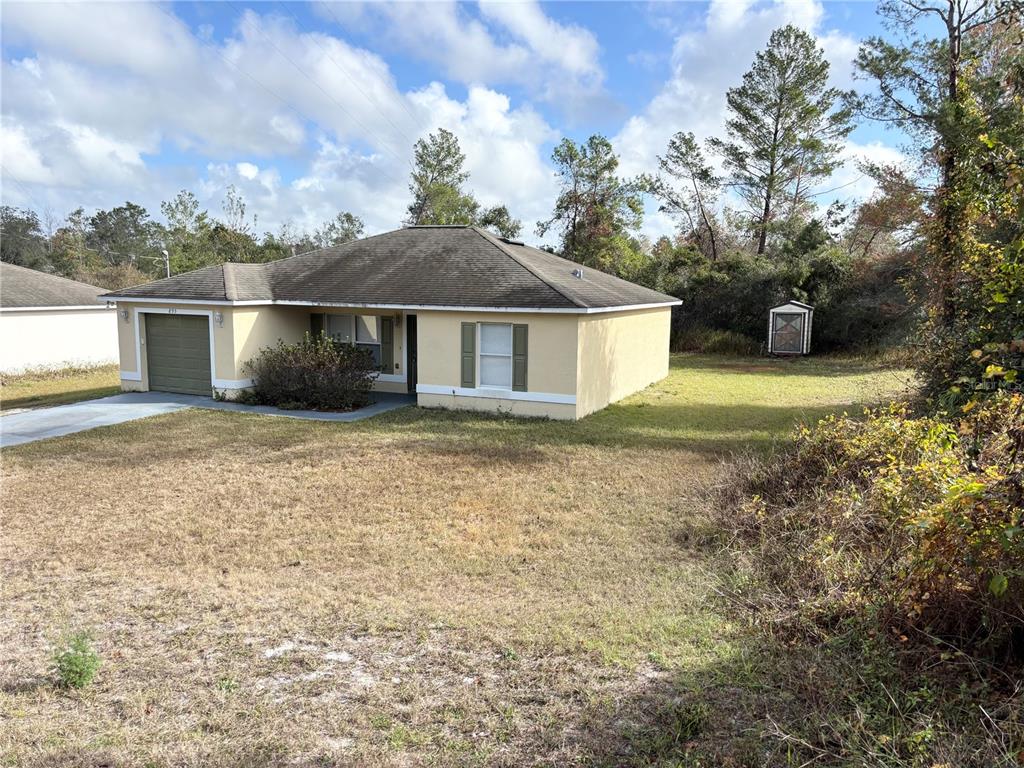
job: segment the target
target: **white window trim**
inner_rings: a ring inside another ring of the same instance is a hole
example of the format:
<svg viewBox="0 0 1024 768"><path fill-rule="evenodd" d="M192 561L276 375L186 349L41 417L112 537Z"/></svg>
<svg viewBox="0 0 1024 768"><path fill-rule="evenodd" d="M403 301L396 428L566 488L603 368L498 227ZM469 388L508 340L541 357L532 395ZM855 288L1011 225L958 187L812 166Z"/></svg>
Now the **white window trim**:
<svg viewBox="0 0 1024 768"><path fill-rule="evenodd" d="M328 336L333 342L335 340L330 329L332 318L346 318L349 320L350 340L346 342L338 339L338 343L345 343L354 344L356 331L355 320L355 315L350 313L325 313L324 329Z"/></svg>
<svg viewBox="0 0 1024 768"><path fill-rule="evenodd" d="M406 316L403 312L401 321L397 329L393 323L393 334L400 329L401 336L400 338L402 355L401 364L401 373L397 374L393 372L387 373L380 373L375 377L375 382L402 384L407 382L407 339L406 334L407 324L405 320ZM382 346L381 342L358 342L355 318L358 313L343 313L325 313L324 325L326 333L327 317L334 315L348 316L352 318L353 338L352 345L357 346L361 344ZM362 315L377 317L377 333L379 339L381 332L381 321L384 315Z"/></svg>
<svg viewBox="0 0 1024 768"><path fill-rule="evenodd" d="M380 315L371 315L353 314L353 344L357 347L363 346L364 347L368 346L377 347L379 356L383 358L382 349L382 342L380 341L382 333L382 324ZM376 326L375 331L375 335L378 341L359 341L359 328L358 319L359 317L369 318L373 318Z"/></svg>
<svg viewBox="0 0 1024 768"><path fill-rule="evenodd" d="M508 392L512 391L514 379L514 369L513 358L514 354L513 343L513 323L483 322L477 322L476 354L476 381L479 389L500 392ZM483 384L481 377L481 358L484 357L507 358L509 362L509 371L508 386L492 385ZM508 327L510 352L506 355L502 354L486 353L482 352L482 329L484 325Z"/></svg>

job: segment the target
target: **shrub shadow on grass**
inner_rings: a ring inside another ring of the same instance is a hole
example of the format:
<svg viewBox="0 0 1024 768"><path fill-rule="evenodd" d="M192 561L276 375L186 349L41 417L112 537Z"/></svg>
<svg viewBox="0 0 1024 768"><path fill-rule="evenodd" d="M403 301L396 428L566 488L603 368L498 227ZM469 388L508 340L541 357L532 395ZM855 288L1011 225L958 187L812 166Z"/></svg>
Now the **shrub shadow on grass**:
<svg viewBox="0 0 1024 768"><path fill-rule="evenodd" d="M27 694L32 693L53 687L53 681L46 677L38 676L7 680L0 680L0 693L7 695Z"/></svg>

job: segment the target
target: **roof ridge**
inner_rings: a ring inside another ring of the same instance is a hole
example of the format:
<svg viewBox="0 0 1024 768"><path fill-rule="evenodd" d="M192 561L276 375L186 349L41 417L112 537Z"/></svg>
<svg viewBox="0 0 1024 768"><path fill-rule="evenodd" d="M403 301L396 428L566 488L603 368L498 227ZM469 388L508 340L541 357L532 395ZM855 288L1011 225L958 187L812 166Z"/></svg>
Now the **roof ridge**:
<svg viewBox="0 0 1024 768"><path fill-rule="evenodd" d="M108 289L61 275L47 272L29 267L9 262L4 261L3 264L11 267L15 267L24 271L69 282L79 286L85 286L91 288L96 288L105 293Z"/></svg>
<svg viewBox="0 0 1024 768"><path fill-rule="evenodd" d="M470 228L501 251L505 255L510 258L551 289L577 307L586 308L585 304L581 303L576 299L548 281L530 266L525 263L515 254L502 243L500 239L476 226Z"/></svg>
<svg viewBox="0 0 1024 768"><path fill-rule="evenodd" d="M238 298L237 281L234 269L234 263L230 262L225 262L221 264L224 285L225 299L229 301L236 301Z"/></svg>

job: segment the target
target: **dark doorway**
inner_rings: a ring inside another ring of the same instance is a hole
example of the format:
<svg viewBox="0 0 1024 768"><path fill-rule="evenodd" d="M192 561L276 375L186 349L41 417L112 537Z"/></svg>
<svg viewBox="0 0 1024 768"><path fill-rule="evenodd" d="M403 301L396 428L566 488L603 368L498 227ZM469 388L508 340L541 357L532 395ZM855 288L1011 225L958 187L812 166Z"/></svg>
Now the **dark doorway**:
<svg viewBox="0 0 1024 768"><path fill-rule="evenodd" d="M407 391L411 393L416 393L417 375L417 316L407 314L405 318L406 326L407 366Z"/></svg>

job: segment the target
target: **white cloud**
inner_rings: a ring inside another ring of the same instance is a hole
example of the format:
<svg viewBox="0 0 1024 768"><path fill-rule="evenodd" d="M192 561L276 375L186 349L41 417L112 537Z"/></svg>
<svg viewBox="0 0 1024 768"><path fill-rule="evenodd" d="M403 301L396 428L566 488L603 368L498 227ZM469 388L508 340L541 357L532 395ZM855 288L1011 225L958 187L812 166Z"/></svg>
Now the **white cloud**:
<svg viewBox="0 0 1024 768"><path fill-rule="evenodd" d="M578 26L562 24L547 16L537 2L481 2L477 17L465 6L449 0L426 5L414 3L377 3L353 7L343 4L333 4L323 10L325 18L355 25L389 41L394 48L440 66L446 76L463 84L517 85L525 87L536 97L571 115L583 115L608 102L603 89L604 73L599 61L600 47L592 32Z"/></svg>
<svg viewBox="0 0 1024 768"><path fill-rule="evenodd" d="M397 227L405 213L413 142L442 126L459 136L471 176L468 186L484 205L506 202L528 232L551 211L557 190L548 155L561 132L527 102L512 102L504 85L577 115L606 98L599 42L589 30L552 20L537 3L511 4L484 2L477 11L454 4L333 5L323 15L332 34L302 28L285 4L242 11L230 36L215 39L209 27L193 31L165 5L133 4L66 4L55 15L52 6L12 3L3 6L4 45L16 45L20 56L2 61L0 147L6 172L21 183L3 185L5 202L35 206L39 200L61 212L77 207L110 207L130 198L152 211L182 188L194 189L215 216L227 185L235 184L264 229L275 230L284 222L311 229L344 208L365 218L370 233ZM792 22L817 34L832 64L837 85L847 88L855 41L837 30L822 31L824 12L816 0L764 4L714 0L705 13L678 30L671 51L671 76L641 112L626 120L613 140L624 176L651 170L673 131L693 130L700 139L719 132L724 120L726 90L737 83L775 26ZM436 64L455 86L427 79L414 89L402 91L383 56L346 40L346 29L368 30L404 53ZM654 236L673 229L667 217L650 209L645 230ZM866 188L855 172L833 179L859 194ZM884 145L850 145L849 152L885 153Z"/></svg>
<svg viewBox="0 0 1024 768"><path fill-rule="evenodd" d="M246 162L240 162L236 164L236 171L241 177L247 180L252 180L256 179L259 173L259 169L256 165Z"/></svg>
<svg viewBox="0 0 1024 768"><path fill-rule="evenodd" d="M31 143L25 130L22 126L4 120L0 127L0 162L3 166L4 172L23 184L51 184L54 179L51 169L46 166L40 153Z"/></svg>
<svg viewBox="0 0 1024 768"><path fill-rule="evenodd" d="M728 89L739 84L752 63L756 52L764 48L773 30L786 24L792 24L815 34L831 65L830 79L836 87L849 88L852 81L852 61L858 41L838 31L821 32L825 9L817 0L780 0L765 4L736 0L712 0L700 28L688 28L676 37L672 54L671 75L662 88L641 113L628 119L613 141L622 161L621 170L624 175L633 175L656 168L656 155L664 152L670 137L677 131L692 131L700 141L723 132L727 112L726 95ZM652 205L648 210L645 232L652 236L664 232L664 218L657 215ZM838 175L827 186L843 183Z"/></svg>
<svg viewBox="0 0 1024 768"><path fill-rule="evenodd" d="M513 108L507 96L484 86L472 86L464 100L453 99L439 82L408 93L399 90L387 64L376 54L329 35L304 31L287 15L242 12L234 35L216 43L154 5L106 4L101 15L90 5L70 4L51 25L52 15L27 6L5 6L4 33L34 54L24 59L3 62L2 141L5 168L29 187L60 211L83 205L108 207L132 198L153 212L182 187L193 188L215 216L227 185L235 184L264 229L274 230L286 221L312 228L344 208L364 217L371 232L396 227L404 214L413 141L442 125L460 137L471 176L469 186L484 204L504 202L531 227L553 204L552 178L540 146L557 138L556 132L529 106ZM557 55L564 66L588 73L586 45ZM5 201L36 206L20 187L4 185ZM545 25L538 35L554 34L558 29ZM122 47L113 42L120 37L132 39Z"/></svg>

